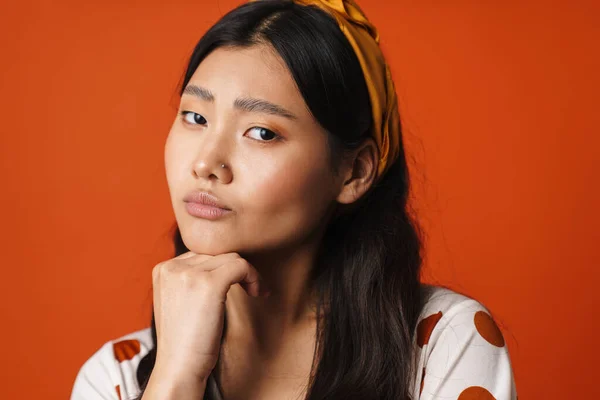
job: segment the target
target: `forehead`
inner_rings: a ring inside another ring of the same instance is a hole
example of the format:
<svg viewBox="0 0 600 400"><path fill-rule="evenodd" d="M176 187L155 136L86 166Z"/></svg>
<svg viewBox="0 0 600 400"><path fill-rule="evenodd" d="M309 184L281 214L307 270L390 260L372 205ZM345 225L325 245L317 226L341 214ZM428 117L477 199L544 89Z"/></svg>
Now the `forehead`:
<svg viewBox="0 0 600 400"><path fill-rule="evenodd" d="M217 101L224 98L230 99L241 96L248 96L261 98L281 104L295 107L304 106L304 101L299 92L291 74L282 58L269 45L257 45L246 48L234 47L225 47L219 48L210 53L199 65L188 83L204 87L214 93Z"/></svg>

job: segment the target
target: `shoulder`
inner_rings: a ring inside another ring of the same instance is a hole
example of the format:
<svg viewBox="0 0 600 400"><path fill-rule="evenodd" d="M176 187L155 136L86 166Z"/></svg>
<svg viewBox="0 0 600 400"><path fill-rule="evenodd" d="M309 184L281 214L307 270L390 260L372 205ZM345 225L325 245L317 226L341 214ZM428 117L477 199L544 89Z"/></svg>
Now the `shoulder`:
<svg viewBox="0 0 600 400"><path fill-rule="evenodd" d="M430 347L437 344L442 337L450 332L457 340L465 340L475 334L479 335L482 340L495 347L505 347L504 339L489 310L482 303L475 299L447 288L439 286L425 285L425 301L417 324L416 341L419 348Z"/></svg>
<svg viewBox="0 0 600 400"><path fill-rule="evenodd" d="M415 337L420 388L419 398L450 397L475 395L487 399L515 399L516 395L511 364L506 344L502 333L493 318L489 309L477 300L444 287L425 285L425 301L417 324Z"/></svg>
<svg viewBox="0 0 600 400"><path fill-rule="evenodd" d="M419 342L428 341L430 335L437 327L438 329L446 324L455 322L462 317L473 317L479 312L490 314L489 310L485 306L475 299L442 286L424 285L424 294L425 300L419 318L418 326Z"/></svg>
<svg viewBox="0 0 600 400"><path fill-rule="evenodd" d="M105 399L126 400L135 397L139 392L139 386L137 382L136 373L139 363L153 347L153 342L150 328L146 328L122 336L106 342L87 359L81 367L75 379L71 395L71 400L84 400Z"/></svg>

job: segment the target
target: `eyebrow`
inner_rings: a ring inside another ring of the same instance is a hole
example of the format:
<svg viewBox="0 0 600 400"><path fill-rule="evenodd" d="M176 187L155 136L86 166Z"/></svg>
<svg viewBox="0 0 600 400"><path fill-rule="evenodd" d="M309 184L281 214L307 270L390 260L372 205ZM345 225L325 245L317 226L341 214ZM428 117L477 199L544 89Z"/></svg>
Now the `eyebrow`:
<svg viewBox="0 0 600 400"><path fill-rule="evenodd" d="M290 119L298 119L295 115L279 105L260 99L248 97L243 97L241 98L237 98L234 102L234 107L243 111L264 113L281 116ZM196 85L187 85L182 94L186 94L191 95L205 101L214 102L215 97L210 90Z"/></svg>

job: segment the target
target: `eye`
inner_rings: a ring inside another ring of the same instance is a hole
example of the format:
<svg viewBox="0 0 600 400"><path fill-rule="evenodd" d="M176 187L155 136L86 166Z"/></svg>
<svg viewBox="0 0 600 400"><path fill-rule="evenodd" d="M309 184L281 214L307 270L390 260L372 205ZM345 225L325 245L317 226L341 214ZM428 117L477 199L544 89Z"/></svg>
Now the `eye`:
<svg viewBox="0 0 600 400"><path fill-rule="evenodd" d="M260 127L252 127L254 128L250 128L248 132L252 132L255 133L253 138L251 134L252 139L263 141L271 141L274 139L276 139L280 137L272 131L268 129Z"/></svg>
<svg viewBox="0 0 600 400"><path fill-rule="evenodd" d="M182 118L184 122L192 125L202 125L207 123L206 119L201 115L197 113L190 111L182 111L181 114Z"/></svg>

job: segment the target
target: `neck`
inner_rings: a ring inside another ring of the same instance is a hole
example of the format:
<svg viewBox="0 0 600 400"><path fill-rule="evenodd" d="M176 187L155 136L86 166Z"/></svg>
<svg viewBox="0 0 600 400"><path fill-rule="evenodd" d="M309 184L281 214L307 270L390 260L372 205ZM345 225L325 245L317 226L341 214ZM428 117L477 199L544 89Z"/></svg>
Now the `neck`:
<svg viewBox="0 0 600 400"><path fill-rule="evenodd" d="M252 297L247 295L240 285L233 285L228 295L226 304L228 330L252 339L256 343L267 346L288 333L292 334L312 323L315 317L315 299L310 280L310 276L316 255L316 245L308 245L289 251L282 251L278 254L246 256L246 258L259 272L271 294L269 297Z"/></svg>

